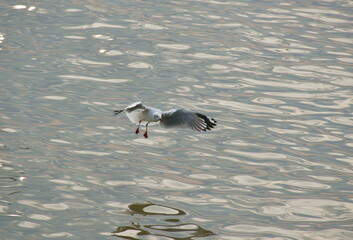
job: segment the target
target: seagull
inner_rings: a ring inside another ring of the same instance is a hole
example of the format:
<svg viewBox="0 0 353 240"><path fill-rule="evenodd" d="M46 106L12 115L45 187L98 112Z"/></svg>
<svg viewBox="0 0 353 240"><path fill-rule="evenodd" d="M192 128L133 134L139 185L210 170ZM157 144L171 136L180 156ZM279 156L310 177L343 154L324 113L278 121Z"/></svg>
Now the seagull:
<svg viewBox="0 0 353 240"><path fill-rule="evenodd" d="M137 124L138 126L134 134L139 134L139 129L142 122L147 122L145 126L146 128L145 132L143 136L146 138L148 138L147 128L150 123L155 124L159 124L166 128L176 127L183 128L188 128L198 132L210 130L216 126L216 120L215 120L204 115L190 110L181 108L179 109L174 109L167 111L163 111L159 109L151 107L146 106L141 102L136 102L120 110L115 110L113 114L117 115L122 112L126 111L125 112L130 121Z"/></svg>

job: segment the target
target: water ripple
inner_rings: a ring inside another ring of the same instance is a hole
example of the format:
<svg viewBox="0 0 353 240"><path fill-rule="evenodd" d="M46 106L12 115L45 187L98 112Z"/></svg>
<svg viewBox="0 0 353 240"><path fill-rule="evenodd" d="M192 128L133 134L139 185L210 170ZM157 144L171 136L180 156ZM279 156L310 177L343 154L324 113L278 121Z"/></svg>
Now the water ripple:
<svg viewBox="0 0 353 240"><path fill-rule="evenodd" d="M116 83L121 83L130 81L132 80L124 79L105 79L92 77L80 75L61 75L57 77L63 78L69 80L79 80L92 81L99 82Z"/></svg>
<svg viewBox="0 0 353 240"><path fill-rule="evenodd" d="M99 28L115 28L122 29L126 28L125 26L110 24L98 22L95 23L82 25L76 26L69 26L71 27L65 26L67 27L62 27L63 29L72 30L82 29Z"/></svg>

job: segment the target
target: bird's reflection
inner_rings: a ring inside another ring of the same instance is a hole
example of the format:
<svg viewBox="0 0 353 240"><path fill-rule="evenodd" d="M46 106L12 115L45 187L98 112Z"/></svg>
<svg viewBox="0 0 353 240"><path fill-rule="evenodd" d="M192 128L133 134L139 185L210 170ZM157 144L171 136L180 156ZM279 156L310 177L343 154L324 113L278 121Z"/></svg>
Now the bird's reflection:
<svg viewBox="0 0 353 240"><path fill-rule="evenodd" d="M211 231L207 230L196 224L192 223L178 223L182 221L178 217L186 214L184 211L174 208L163 205L156 204L150 203L138 203L129 205L129 212L134 215L135 214L139 214L147 217L151 216L155 217L158 216L163 217L169 216L168 218L162 219L166 224L152 224L130 223L132 225L120 226L111 234L114 236L126 239L145 239L151 237L157 237L160 239L173 239L177 240L182 239L193 239L196 237L205 237L215 234ZM149 219L140 218L141 221ZM175 216L171 219L170 216Z"/></svg>

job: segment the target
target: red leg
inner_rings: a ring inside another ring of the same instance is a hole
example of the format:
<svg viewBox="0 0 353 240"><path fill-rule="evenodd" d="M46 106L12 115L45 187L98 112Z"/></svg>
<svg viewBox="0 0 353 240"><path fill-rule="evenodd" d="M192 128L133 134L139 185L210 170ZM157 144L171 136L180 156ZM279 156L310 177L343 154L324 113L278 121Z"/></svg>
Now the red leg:
<svg viewBox="0 0 353 240"><path fill-rule="evenodd" d="M147 125L148 127L149 121L146 125L146 130L143 136L146 138L148 138L147 129Z"/></svg>
<svg viewBox="0 0 353 240"><path fill-rule="evenodd" d="M141 121L140 120L137 128L135 132L135 134L138 134L139 133L139 129Z"/></svg>

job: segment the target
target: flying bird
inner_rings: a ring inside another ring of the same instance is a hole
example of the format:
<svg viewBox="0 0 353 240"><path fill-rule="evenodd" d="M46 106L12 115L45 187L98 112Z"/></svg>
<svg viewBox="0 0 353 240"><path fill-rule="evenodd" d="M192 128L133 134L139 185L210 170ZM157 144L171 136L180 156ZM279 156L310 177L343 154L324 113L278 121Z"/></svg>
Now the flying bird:
<svg viewBox="0 0 353 240"><path fill-rule="evenodd" d="M140 132L139 129L142 122L147 122L145 126L146 128L145 132L143 136L146 138L148 138L147 128L150 123L155 124L159 124L166 128L176 127L183 128L188 128L200 132L210 130L216 126L216 120L208 117L200 113L194 112L187 109L173 109L168 111L164 111L151 107L146 106L141 102L136 102L120 110L115 110L113 114L117 115L122 112L126 111L125 112L130 121L137 124L138 126L135 132L136 135Z"/></svg>

